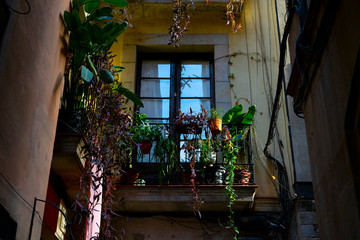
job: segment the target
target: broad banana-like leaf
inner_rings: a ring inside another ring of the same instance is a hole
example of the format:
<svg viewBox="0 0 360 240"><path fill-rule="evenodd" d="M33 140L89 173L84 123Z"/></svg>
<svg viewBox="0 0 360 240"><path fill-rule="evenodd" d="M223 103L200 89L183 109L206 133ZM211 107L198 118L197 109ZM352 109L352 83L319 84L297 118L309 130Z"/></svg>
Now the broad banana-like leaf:
<svg viewBox="0 0 360 240"><path fill-rule="evenodd" d="M112 8L108 7L104 7L104 8L94 10L96 11L94 12L87 17L87 21L90 21L98 19L102 19L104 17L109 17L105 19L110 19L114 16L111 15L112 11Z"/></svg>
<svg viewBox="0 0 360 240"><path fill-rule="evenodd" d="M108 3L118 7L124 7L128 6L128 2L125 0L104 0L105 3Z"/></svg>
<svg viewBox="0 0 360 240"><path fill-rule="evenodd" d="M92 72L87 68L83 65L81 67L81 75L82 79L86 81L86 82L90 82L92 80L93 76Z"/></svg>
<svg viewBox="0 0 360 240"><path fill-rule="evenodd" d="M243 105L241 104L236 106L235 106L226 112L222 119L223 124L236 124L235 120L241 116L243 108Z"/></svg>
<svg viewBox="0 0 360 240"><path fill-rule="evenodd" d="M75 10L71 13L67 11L64 12L64 19L66 23L67 27L69 31L76 31L81 25L81 20L77 11Z"/></svg>
<svg viewBox="0 0 360 240"><path fill-rule="evenodd" d="M92 12L99 7L100 3L100 0L91 0L86 3L84 8L87 13L91 13Z"/></svg>
<svg viewBox="0 0 360 240"><path fill-rule="evenodd" d="M249 108L243 119L241 123L244 124L249 125L251 124L254 117L254 116L256 109L256 105L254 105L250 107Z"/></svg>
<svg viewBox="0 0 360 240"><path fill-rule="evenodd" d="M141 101L137 96L137 95L133 93L133 92L126 88L122 87L119 86L117 89L118 93L123 95L127 98L133 102L137 105L141 107L144 107L143 103Z"/></svg>
<svg viewBox="0 0 360 240"><path fill-rule="evenodd" d="M99 73L100 79L104 82L109 84L114 82L114 77L110 71L106 69L100 69Z"/></svg>

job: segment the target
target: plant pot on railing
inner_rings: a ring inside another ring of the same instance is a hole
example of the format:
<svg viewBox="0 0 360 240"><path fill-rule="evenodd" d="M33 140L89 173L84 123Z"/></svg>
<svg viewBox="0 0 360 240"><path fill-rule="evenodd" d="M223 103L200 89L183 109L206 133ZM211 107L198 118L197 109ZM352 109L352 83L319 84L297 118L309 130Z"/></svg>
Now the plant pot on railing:
<svg viewBox="0 0 360 240"><path fill-rule="evenodd" d="M141 150L142 154L149 154L151 150L152 146L152 143L149 141L146 140L141 142L139 148L140 146L140 152Z"/></svg>
<svg viewBox="0 0 360 240"><path fill-rule="evenodd" d="M249 184L251 181L251 177L252 175L250 171L246 169L241 169L239 170L235 170L234 173L234 182L238 184Z"/></svg>
<svg viewBox="0 0 360 240"><path fill-rule="evenodd" d="M174 125L174 131L179 134L201 134L202 132L202 126L194 124L183 124L179 123Z"/></svg>
<svg viewBox="0 0 360 240"><path fill-rule="evenodd" d="M219 134L222 130L222 119L220 118L210 118L208 122L210 130L213 135Z"/></svg>

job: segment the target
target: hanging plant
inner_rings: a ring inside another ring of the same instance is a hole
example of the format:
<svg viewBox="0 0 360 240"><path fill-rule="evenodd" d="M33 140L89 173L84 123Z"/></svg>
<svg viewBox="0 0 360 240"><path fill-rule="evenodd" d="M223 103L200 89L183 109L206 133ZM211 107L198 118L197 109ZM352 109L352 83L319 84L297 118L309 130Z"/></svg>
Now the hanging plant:
<svg viewBox="0 0 360 240"><path fill-rule="evenodd" d="M132 141L130 131L132 124L131 111L128 105L128 99L116 90L122 85L116 82L108 83L108 79L104 80L104 77L108 78L112 76L113 68L111 62L112 57L105 53L101 55L99 52L99 56L93 57L92 60L96 67L101 66L102 68L98 70L99 78L93 80L90 85L88 91L89 98L86 111L89 122L86 132L86 140L87 164L85 170L84 179L91 179L91 187L95 190L102 186L102 191L92 199L87 198L90 214L100 200L100 195L102 195L102 210L101 239L108 239L117 233L112 233L111 221L113 213L113 191L122 174L121 168L124 163L128 162L131 157L132 150L131 145ZM101 77L100 70L107 70L111 75L106 74ZM84 181L82 186L88 189L88 182Z"/></svg>
<svg viewBox="0 0 360 240"><path fill-rule="evenodd" d="M178 44L180 36L186 31L191 19L190 12L191 9L195 9L195 3L191 0L187 3L185 3L181 0L174 0L174 4L172 10L173 15L171 21L171 25L169 29L170 39L168 44L176 47L180 45Z"/></svg>
<svg viewBox="0 0 360 240"><path fill-rule="evenodd" d="M226 9L227 25L231 24L232 29L233 33L237 32L238 30L242 30L242 26L241 23L237 23L236 19L239 18L243 7L243 0L227 0L226 5L227 11Z"/></svg>
<svg viewBox="0 0 360 240"><path fill-rule="evenodd" d="M72 12L64 11L64 17L67 28L70 32L67 62L65 72L65 85L64 96L62 100L64 109L84 109L88 123L85 133L85 145L84 149L86 161L84 172L80 181L81 193L78 200L74 205L74 210L81 215L86 215L91 222L97 205L101 203L101 230L99 236L86 236L95 239L123 238L123 232L116 232L111 226L111 220L114 213L112 209L113 203L113 190L123 172L121 168L124 162L128 162L131 157L132 145L130 130L132 124L131 111L128 105L129 99L139 106L143 106L139 98L118 81L118 73L122 71L122 67L113 65L112 61L113 57L109 50L119 35L123 33L128 24L120 15L114 16L114 7L124 8L129 4L124 0L98 0L94 1L80 0L72 0ZM101 2L107 3L106 7L102 7ZM84 9L87 14L78 14ZM91 191L95 193L90 197L88 196Z"/></svg>
<svg viewBox="0 0 360 240"><path fill-rule="evenodd" d="M223 141L222 155L223 157L225 166L227 170L227 175L225 181L226 186L225 187L226 191L226 195L227 195L229 200L228 204L229 212L230 212L229 219L230 227L234 228L233 229L235 234L234 239L236 240L239 233L237 226L235 225L234 216L234 210L233 212L232 206L236 200L237 196L233 187L235 173L234 173L236 161L239 151L239 147L236 146L235 141L232 137L228 129L224 128L225 135Z"/></svg>

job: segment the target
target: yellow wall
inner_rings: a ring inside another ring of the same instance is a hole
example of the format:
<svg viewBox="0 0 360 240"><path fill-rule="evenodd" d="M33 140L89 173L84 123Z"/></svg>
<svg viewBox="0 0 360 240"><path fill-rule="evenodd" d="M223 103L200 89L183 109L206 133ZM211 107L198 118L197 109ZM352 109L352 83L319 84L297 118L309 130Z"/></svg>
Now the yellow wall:
<svg viewBox="0 0 360 240"><path fill-rule="evenodd" d="M189 31L185 33L180 40L180 47L176 48L167 45L169 40L168 29L170 25L172 4L146 4L142 3L134 7L133 18L131 22L133 26L127 29L114 49L120 52L122 47L122 65L126 68L122 74L121 78L128 88L135 90L135 74L136 52L137 46L146 46L159 51L186 51L200 49L205 45L210 45L214 47L216 91L216 105L226 110L237 104L243 104L245 109L254 104L258 106L254 124L256 133L253 137L253 149L258 148L259 156L254 153L256 170L256 183L260 186L257 195L259 204L254 204L259 211L264 207L260 199L267 198L276 198L277 194L274 185L278 188L277 179L277 173L271 161L266 159L262 151L267 138L272 108L272 102L275 96L278 68L279 44L275 9L273 1L261 0L257 1L245 1L241 22L243 26L243 31L233 34L230 27L225 24L224 14L226 4L217 2L207 5L203 3L196 3L196 13L193 17L189 26ZM292 181L292 172L290 148L288 136L286 114L283 102L280 112L276 132L278 133L270 149L273 155L283 163L289 171L289 177ZM282 11L279 18L281 22L284 18L284 11ZM278 147L281 140L283 147ZM231 90L230 83L234 86ZM228 78L231 74L234 78Z"/></svg>

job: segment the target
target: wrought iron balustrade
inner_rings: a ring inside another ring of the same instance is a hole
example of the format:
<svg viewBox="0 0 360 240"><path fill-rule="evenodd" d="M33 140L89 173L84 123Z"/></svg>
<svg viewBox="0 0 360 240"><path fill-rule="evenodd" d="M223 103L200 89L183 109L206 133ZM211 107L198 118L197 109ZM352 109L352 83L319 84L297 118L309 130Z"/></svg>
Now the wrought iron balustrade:
<svg viewBox="0 0 360 240"><path fill-rule="evenodd" d="M185 134L178 134L172 138L178 146L178 157L170 168L167 157L164 156L161 161L154 153L156 142L154 142L150 154L142 154L138 146L135 152L131 168L125 169L120 184L140 186L149 185L182 185L191 184L192 175L190 165L190 161L191 157L187 156L184 150L181 146L187 141L199 140L206 141L209 137L204 129L191 137L181 136ZM226 167L220 149L216 153L216 160L211 164L204 165L200 159L200 147L196 146L193 152L195 155L195 171L196 177L194 178L195 184L202 185L225 185L225 180L229 170ZM249 133L245 138L235 144L241 145L234 171L234 184L242 185L240 184L250 185L255 183L254 166L252 159L252 153L250 143L250 137ZM164 125L164 135L174 134L173 129L168 125ZM221 136L213 136L213 139L221 140Z"/></svg>

